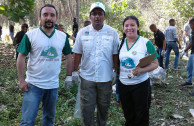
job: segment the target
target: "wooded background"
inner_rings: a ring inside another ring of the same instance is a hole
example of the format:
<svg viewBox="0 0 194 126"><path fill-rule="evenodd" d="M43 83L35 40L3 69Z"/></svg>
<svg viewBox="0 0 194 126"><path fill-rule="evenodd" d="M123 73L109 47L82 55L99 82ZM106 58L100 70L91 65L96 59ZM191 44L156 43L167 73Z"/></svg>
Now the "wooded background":
<svg viewBox="0 0 194 126"><path fill-rule="evenodd" d="M140 25L141 35L146 37L150 37L151 33L149 29L150 24L155 23L162 32L168 25L169 19L174 18L176 21L176 27L178 30L179 39L182 37L182 32L184 24L188 21L188 18L194 16L194 0L0 0L0 24L8 26L8 22L11 21L17 22L21 24L25 21L32 26L34 25L37 26L39 25L39 11L42 6L48 3L54 5L58 11L59 15L59 19L57 23L61 23L65 26L65 30L71 29L72 23L73 25L72 18L75 17L78 19L79 28L83 27L83 21L88 20L90 5L94 2L99 1L105 4L106 8L106 12L107 18L105 23L113 27L118 31L121 36L122 34L122 24L123 20L126 16L133 15L137 16L140 21Z"/></svg>

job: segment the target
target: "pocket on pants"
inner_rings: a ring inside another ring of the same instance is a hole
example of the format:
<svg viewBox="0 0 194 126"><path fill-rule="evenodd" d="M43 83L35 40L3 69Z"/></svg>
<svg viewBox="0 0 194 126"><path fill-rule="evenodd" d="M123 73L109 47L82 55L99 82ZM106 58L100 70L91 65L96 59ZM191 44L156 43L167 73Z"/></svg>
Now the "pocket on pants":
<svg viewBox="0 0 194 126"><path fill-rule="evenodd" d="M89 95L87 90L80 90L80 99L82 104L84 104L88 103L89 99Z"/></svg>

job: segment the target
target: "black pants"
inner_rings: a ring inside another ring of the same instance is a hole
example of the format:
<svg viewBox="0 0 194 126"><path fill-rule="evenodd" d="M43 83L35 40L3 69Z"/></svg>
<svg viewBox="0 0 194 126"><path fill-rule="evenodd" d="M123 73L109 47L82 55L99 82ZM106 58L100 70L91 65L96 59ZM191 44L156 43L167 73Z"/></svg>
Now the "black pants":
<svg viewBox="0 0 194 126"><path fill-rule="evenodd" d="M151 100L151 92L150 81L149 79L145 81L136 85L126 85L122 84L119 80L119 88L120 98L122 106L122 108L124 112L124 116L126 120L125 126L149 126L149 111Z"/></svg>

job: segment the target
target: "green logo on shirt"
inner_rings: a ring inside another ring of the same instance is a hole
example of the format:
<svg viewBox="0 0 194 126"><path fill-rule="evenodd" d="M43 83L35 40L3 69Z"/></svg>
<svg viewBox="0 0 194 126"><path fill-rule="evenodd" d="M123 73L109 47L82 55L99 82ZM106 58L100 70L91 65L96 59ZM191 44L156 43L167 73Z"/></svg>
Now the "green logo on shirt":
<svg viewBox="0 0 194 126"><path fill-rule="evenodd" d="M43 56L49 58L55 58L59 55L58 54L55 48L53 47L48 48L50 49L44 50L42 51L41 56Z"/></svg>
<svg viewBox="0 0 194 126"><path fill-rule="evenodd" d="M135 51L133 51L132 54L135 55L138 53Z"/></svg>

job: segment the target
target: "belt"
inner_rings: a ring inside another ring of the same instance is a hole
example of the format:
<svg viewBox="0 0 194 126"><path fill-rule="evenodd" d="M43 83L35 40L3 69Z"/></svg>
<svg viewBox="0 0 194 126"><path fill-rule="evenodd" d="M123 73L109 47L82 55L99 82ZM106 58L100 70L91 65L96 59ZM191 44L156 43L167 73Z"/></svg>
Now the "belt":
<svg viewBox="0 0 194 126"><path fill-rule="evenodd" d="M170 42L177 42L175 41L167 41Z"/></svg>

